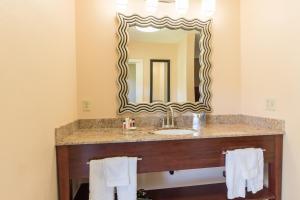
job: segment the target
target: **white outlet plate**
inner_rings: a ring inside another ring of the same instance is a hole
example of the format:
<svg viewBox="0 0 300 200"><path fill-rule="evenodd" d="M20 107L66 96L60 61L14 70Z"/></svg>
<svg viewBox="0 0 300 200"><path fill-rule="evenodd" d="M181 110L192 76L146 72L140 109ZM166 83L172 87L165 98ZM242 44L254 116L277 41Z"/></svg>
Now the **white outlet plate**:
<svg viewBox="0 0 300 200"><path fill-rule="evenodd" d="M276 111L276 100L274 99L269 98L271 99L266 99L266 103L265 108L267 111Z"/></svg>
<svg viewBox="0 0 300 200"><path fill-rule="evenodd" d="M86 100L82 101L82 111L85 112L90 112L91 110L91 102L89 101Z"/></svg>

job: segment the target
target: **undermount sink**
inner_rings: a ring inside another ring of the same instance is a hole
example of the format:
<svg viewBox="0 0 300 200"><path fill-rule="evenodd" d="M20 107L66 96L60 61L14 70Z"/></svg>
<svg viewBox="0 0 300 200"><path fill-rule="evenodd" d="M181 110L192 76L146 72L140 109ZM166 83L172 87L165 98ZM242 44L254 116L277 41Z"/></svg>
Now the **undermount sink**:
<svg viewBox="0 0 300 200"><path fill-rule="evenodd" d="M185 129L168 129L164 130L158 130L153 132L154 134L163 135L192 135L197 134L197 132L193 130Z"/></svg>

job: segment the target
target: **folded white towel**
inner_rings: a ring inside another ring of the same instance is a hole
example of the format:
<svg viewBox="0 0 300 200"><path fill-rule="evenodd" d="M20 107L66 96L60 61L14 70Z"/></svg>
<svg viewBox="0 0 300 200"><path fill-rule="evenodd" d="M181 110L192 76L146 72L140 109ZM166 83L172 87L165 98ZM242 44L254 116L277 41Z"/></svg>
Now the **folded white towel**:
<svg viewBox="0 0 300 200"><path fill-rule="evenodd" d="M249 148L247 149L240 149L232 151L228 151L226 157L226 183L228 190L228 199L232 199L240 197L245 198L245 193L246 195L245 189L247 184L248 191L255 193L263 188L263 170L264 166L263 151L260 149Z"/></svg>
<svg viewBox="0 0 300 200"><path fill-rule="evenodd" d="M239 197L245 197L245 191L246 183L244 179L242 177L241 171L237 163L238 163L236 156L234 151L228 151L226 155L226 161L225 159L226 167L225 165L226 171L226 183L228 191L227 194L228 199L233 199Z"/></svg>
<svg viewBox="0 0 300 200"><path fill-rule="evenodd" d="M115 157L113 158L107 158L103 160L104 166L104 170L106 182L107 186L109 187L128 186L129 184L129 169L128 164L129 166L129 161L128 157Z"/></svg>
<svg viewBox="0 0 300 200"><path fill-rule="evenodd" d="M112 187L107 187L107 185L104 177L104 173L103 160L94 160L90 161L90 167L89 186L89 192L90 190L89 199L92 200L114 200L114 188Z"/></svg>
<svg viewBox="0 0 300 200"><path fill-rule="evenodd" d="M130 182L128 186L121 186L117 187L118 200L136 200L137 198L137 158L129 158L129 176Z"/></svg>

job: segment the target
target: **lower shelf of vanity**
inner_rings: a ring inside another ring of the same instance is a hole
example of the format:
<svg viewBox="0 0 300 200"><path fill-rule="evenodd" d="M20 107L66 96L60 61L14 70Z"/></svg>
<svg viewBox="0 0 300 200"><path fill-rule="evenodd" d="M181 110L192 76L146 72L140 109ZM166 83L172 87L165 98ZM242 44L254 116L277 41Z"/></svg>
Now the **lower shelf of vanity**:
<svg viewBox="0 0 300 200"><path fill-rule="evenodd" d="M152 199L153 200L227 200L226 196L227 192L225 184L210 184L212 185L195 186L176 188L167 189L153 190L147 192ZM274 200L275 196L266 188L254 195L252 194L247 194L246 200ZM88 184L82 184L74 200L88 200L89 186ZM235 200L241 200L241 198Z"/></svg>

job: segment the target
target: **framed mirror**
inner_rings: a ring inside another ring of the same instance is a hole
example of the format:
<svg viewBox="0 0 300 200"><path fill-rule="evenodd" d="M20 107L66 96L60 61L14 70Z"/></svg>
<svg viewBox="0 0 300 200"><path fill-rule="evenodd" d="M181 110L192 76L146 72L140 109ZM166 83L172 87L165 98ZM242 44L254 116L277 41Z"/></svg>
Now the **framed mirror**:
<svg viewBox="0 0 300 200"><path fill-rule="evenodd" d="M118 63L119 75L118 80L119 88L119 92L118 96L120 104L118 113L131 112L148 112L165 111L168 106L172 106L174 110L181 112L190 111L194 112L207 111L211 111L210 100L211 100L210 83L211 83L210 74L211 63L209 59L211 51L210 44L211 35L210 30L211 21L189 20L181 18L176 20L168 17L158 18L152 16L146 17L142 17L137 15L127 16L118 13L119 24L118 31L119 40L118 47L119 56Z"/></svg>

